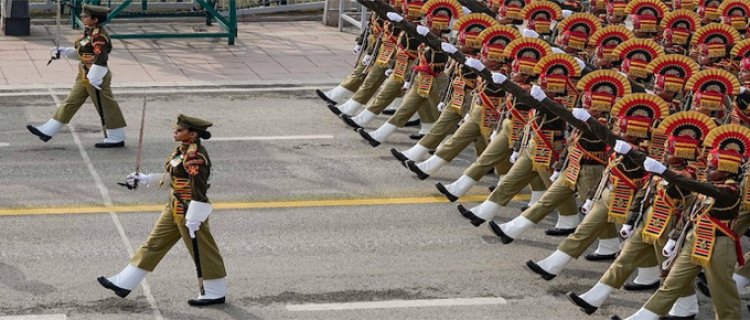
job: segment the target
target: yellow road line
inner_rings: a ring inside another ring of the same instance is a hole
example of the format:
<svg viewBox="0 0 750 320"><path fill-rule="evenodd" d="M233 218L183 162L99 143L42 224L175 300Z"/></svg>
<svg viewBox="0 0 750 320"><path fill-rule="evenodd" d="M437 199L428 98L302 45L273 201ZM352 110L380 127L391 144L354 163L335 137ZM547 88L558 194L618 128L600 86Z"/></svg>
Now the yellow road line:
<svg viewBox="0 0 750 320"><path fill-rule="evenodd" d="M448 202L444 196L430 196L428 197L377 198L347 199L317 200L287 201L241 202L225 202L213 203L214 209L225 210L250 209L291 208L345 206L386 205L443 203ZM26 208L0 208L0 216L46 215L61 214L83 214L117 212L117 213L161 211L165 204L153 204L149 205L121 205L109 207L101 206L75 207L48 207ZM488 195L469 195L461 198L464 202L482 201L486 199ZM529 194L519 194L512 200L525 201L529 199Z"/></svg>

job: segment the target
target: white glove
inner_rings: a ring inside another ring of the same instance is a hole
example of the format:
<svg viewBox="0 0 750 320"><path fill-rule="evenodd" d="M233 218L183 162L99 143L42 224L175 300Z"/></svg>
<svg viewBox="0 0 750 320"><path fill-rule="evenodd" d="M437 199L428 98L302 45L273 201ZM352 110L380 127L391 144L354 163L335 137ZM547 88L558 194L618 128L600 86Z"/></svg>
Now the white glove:
<svg viewBox="0 0 750 320"><path fill-rule="evenodd" d="M75 58L79 55L78 54L76 49L72 47L54 47L50 49L50 51L51 56L55 59L57 59L61 57L71 58Z"/></svg>
<svg viewBox="0 0 750 320"><path fill-rule="evenodd" d="M623 224L621 228L620 233L621 236L626 239L630 237L633 233L633 225Z"/></svg>
<svg viewBox="0 0 750 320"><path fill-rule="evenodd" d="M520 154L518 151L513 151L512 155L511 155L509 160L512 164L515 163L518 158Z"/></svg>
<svg viewBox="0 0 750 320"><path fill-rule="evenodd" d="M188 228L189 234L191 238L195 238L195 234L200 228L201 222L193 220L186 220L185 226Z"/></svg>
<svg viewBox="0 0 750 320"><path fill-rule="evenodd" d="M743 93L748 90L745 86L741 86L740 89L740 94L744 94Z"/></svg>
<svg viewBox="0 0 750 320"><path fill-rule="evenodd" d="M452 44L447 42L442 42L441 44L441 48L443 52L451 54L453 54L459 50Z"/></svg>
<svg viewBox="0 0 750 320"><path fill-rule="evenodd" d="M423 36L425 36L429 33L430 29L427 27L420 25L416 27L416 29L417 33Z"/></svg>
<svg viewBox="0 0 750 320"><path fill-rule="evenodd" d="M437 110L442 113L445 108L446 104L444 102L440 102L437 106Z"/></svg>
<svg viewBox="0 0 750 320"><path fill-rule="evenodd" d="M387 15L386 15L389 20L395 22L399 22L403 20L404 19L403 16L402 16L395 12L388 12Z"/></svg>
<svg viewBox="0 0 750 320"><path fill-rule="evenodd" d="M553 174L549 177L550 181L554 182L559 177L560 173L559 171L555 170Z"/></svg>
<svg viewBox="0 0 750 320"><path fill-rule="evenodd" d="M185 218L186 222L185 224L189 231L191 238L195 238L195 234L199 229L201 224L207 220L212 211L212 206L210 203L197 201L194 200L189 203Z"/></svg>
<svg viewBox="0 0 750 320"><path fill-rule="evenodd" d="M582 108L573 108L572 111L572 115L577 119L585 122L586 121L590 118L591 118L591 116L588 112L588 111Z"/></svg>
<svg viewBox="0 0 750 320"><path fill-rule="evenodd" d="M407 81L403 83L402 90L405 91L409 90L411 83Z"/></svg>
<svg viewBox="0 0 750 320"><path fill-rule="evenodd" d="M373 58L373 56L368 54L369 55L365 55L362 60L363 65L367 66L368 65L370 64Z"/></svg>
<svg viewBox="0 0 750 320"><path fill-rule="evenodd" d="M393 73L393 69L389 69L391 68L387 69L384 73L385 76L388 77Z"/></svg>
<svg viewBox="0 0 750 320"><path fill-rule="evenodd" d="M540 35L535 31L534 30L526 29L523 32L523 37L535 38L539 38Z"/></svg>
<svg viewBox="0 0 750 320"><path fill-rule="evenodd" d="M482 63L482 62L476 59L472 58L467 58L464 64L465 65L478 71L481 71L485 69L485 67Z"/></svg>
<svg viewBox="0 0 750 320"><path fill-rule="evenodd" d="M135 188L137 187L136 182L136 180L138 185L149 187L148 186L150 185L151 181L151 175L140 172L134 172L129 174L126 178L126 183L129 189L130 188Z"/></svg>
<svg viewBox="0 0 750 320"><path fill-rule="evenodd" d="M562 10L562 14L564 18L566 18L570 16L573 12L570 10Z"/></svg>
<svg viewBox="0 0 750 320"><path fill-rule="evenodd" d="M531 96L535 99L540 102L547 98L546 94L544 91L541 87L537 85L533 85L530 92Z"/></svg>
<svg viewBox="0 0 750 320"><path fill-rule="evenodd" d="M673 256L675 249L676 245L676 241L672 239L669 239L662 251L663 256L668 257L669 257Z"/></svg>
<svg viewBox="0 0 750 320"><path fill-rule="evenodd" d="M493 71L492 76L492 81L496 84L500 84L504 83L507 79L507 77L501 73L494 73Z"/></svg>
<svg viewBox="0 0 750 320"><path fill-rule="evenodd" d="M496 128L491 134L490 139L491 141L496 139L498 132L498 131Z"/></svg>
<svg viewBox="0 0 750 320"><path fill-rule="evenodd" d="M357 54L361 51L362 47L361 45L357 44L356 44L353 49L353 53L356 54Z"/></svg>
<svg viewBox="0 0 750 320"><path fill-rule="evenodd" d="M667 169L665 165L658 161L650 157L647 157L644 162L644 168L646 171L658 174L663 174L666 170Z"/></svg>
<svg viewBox="0 0 750 320"><path fill-rule="evenodd" d="M555 53L565 53L565 51L557 47L552 47L552 52Z"/></svg>
<svg viewBox="0 0 750 320"><path fill-rule="evenodd" d="M619 154L624 154L622 155L629 153L632 148L632 146L628 143L622 140L616 140L616 143L614 147L615 152Z"/></svg>
<svg viewBox="0 0 750 320"><path fill-rule="evenodd" d="M100 65L93 64L90 68L87 74L87 78L90 84L97 89L101 91L101 86L103 82L103 78L105 77L108 72L108 68Z"/></svg>
<svg viewBox="0 0 750 320"><path fill-rule="evenodd" d="M585 203L582 205L581 209L581 213L586 214L590 211L594 203L591 199L587 199Z"/></svg>
<svg viewBox="0 0 750 320"><path fill-rule="evenodd" d="M468 8L464 6L462 6L462 10L464 15L468 15L469 14L473 12Z"/></svg>

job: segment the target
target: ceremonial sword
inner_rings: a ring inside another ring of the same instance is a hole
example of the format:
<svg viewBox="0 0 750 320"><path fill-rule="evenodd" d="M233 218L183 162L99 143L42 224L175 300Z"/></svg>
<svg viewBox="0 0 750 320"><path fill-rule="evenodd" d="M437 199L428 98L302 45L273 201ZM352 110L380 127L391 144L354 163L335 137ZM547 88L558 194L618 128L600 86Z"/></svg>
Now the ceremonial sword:
<svg viewBox="0 0 750 320"><path fill-rule="evenodd" d="M60 58L60 54L59 50L60 46L60 38L61 28L60 24L62 7L62 0L57 0L56 26L56 33L55 44L57 48L56 53L56 54L51 56L47 63L48 66L52 61Z"/></svg>
<svg viewBox="0 0 750 320"><path fill-rule="evenodd" d="M136 152L136 165L135 174L140 173L141 164L143 147L143 143L145 120L147 102L147 99L145 95L143 98L142 111L140 123L140 127L138 144ZM117 184L126 187L130 190L137 189L139 179L135 179L132 187L126 183L117 182L119 183Z"/></svg>

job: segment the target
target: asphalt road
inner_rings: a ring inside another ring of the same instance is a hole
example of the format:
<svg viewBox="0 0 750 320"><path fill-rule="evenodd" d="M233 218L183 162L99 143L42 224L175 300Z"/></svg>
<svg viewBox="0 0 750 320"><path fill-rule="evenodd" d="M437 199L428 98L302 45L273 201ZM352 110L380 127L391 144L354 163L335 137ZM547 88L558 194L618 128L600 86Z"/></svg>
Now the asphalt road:
<svg viewBox="0 0 750 320"><path fill-rule="evenodd" d="M421 181L391 158L389 147L407 148L415 142L407 138L416 128L400 129L389 142L373 149L330 113L309 87L282 91L250 90L235 92L178 90L160 93L131 91L116 96L129 122L127 148L101 151L92 146L103 137L92 104L85 105L69 126L47 144L28 133L24 124L45 122L55 110L53 96L62 100L65 93L2 96L0 102L0 316L47 315L36 319L560 319L604 319L613 314L628 315L638 309L650 294L617 291L594 316L586 316L564 298L567 291L583 292L595 283L609 264L576 260L559 276L548 283L525 268L525 260L547 257L561 239L544 236L543 229L555 223L552 216L511 245L502 245L485 227L474 228L458 215L455 205L442 201L432 184L457 178L474 157L469 149L429 180ZM142 166L146 172L157 172L174 146L171 127L179 112L211 120L214 139L205 142L214 165L209 196L213 203L235 209L216 209L210 221L227 266L230 293L227 305L200 309L187 306L186 300L197 296L194 266L183 244L176 245L146 282L123 300L97 285L96 276L116 274L127 262L130 253L145 240L168 193L155 187L129 191L115 185L134 169L142 96L148 99ZM497 220L507 221L519 213L520 202L514 200ZM471 191L475 195L487 194L486 187L497 181L490 175ZM713 318L709 300L700 295L701 319ZM404 307L402 300L441 302L443 306ZM368 198L387 202L401 198L400 204L362 205ZM381 301L375 308L346 303ZM481 305L458 305L463 301L492 301ZM311 311L345 307L355 309Z"/></svg>

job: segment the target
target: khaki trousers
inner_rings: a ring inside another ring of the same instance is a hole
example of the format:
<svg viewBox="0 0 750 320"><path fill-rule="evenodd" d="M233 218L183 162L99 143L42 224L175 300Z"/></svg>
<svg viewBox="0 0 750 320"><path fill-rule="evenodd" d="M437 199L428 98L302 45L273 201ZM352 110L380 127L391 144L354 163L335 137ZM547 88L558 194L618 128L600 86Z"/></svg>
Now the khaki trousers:
<svg viewBox="0 0 750 320"><path fill-rule="evenodd" d="M420 74L417 75L409 90L406 94L402 103L399 107L394 115L389 118L388 123L402 128L416 112L420 111L420 118L423 123L434 123L437 119L439 115L436 107L440 100L440 96L443 90L448 84L448 76L442 73L434 78L432 86L427 97L420 96L417 92Z"/></svg>
<svg viewBox="0 0 750 320"><path fill-rule="evenodd" d="M584 218L578 226L575 232L562 241L557 249L575 258L578 258L597 238L604 239L610 239L618 236L615 224L608 222L608 205L610 194L610 190L606 189L603 192L599 201L595 202L590 212Z"/></svg>
<svg viewBox="0 0 750 320"><path fill-rule="evenodd" d="M184 215L173 215L169 206L165 206L160 217L156 222L145 244L138 248L130 263L135 266L148 271L153 271L162 259L177 241L182 239L186 246L192 257L193 253L192 239L190 238L188 230L185 224ZM222 278L226 276L225 266L217 245L210 231L209 220L207 220L201 224L200 228L196 233L203 276L206 280Z"/></svg>
<svg viewBox="0 0 750 320"><path fill-rule="evenodd" d="M402 88L404 82L391 75L386 79L375 97L368 102L367 106L367 110L377 115L387 108L396 98L404 95ZM411 62L408 68L411 68L412 63Z"/></svg>
<svg viewBox="0 0 750 320"><path fill-rule="evenodd" d="M501 175L506 174L513 165L508 161L513 151L509 143L508 133L511 128L511 120L505 119L502 124L502 130L496 135L495 139L491 140L484 151L479 156L471 166L464 171L464 175L471 177L473 180L478 181L494 167L497 173ZM539 190L535 189L533 191L540 191L545 189L543 183ZM540 179L535 179L539 183L532 183L532 185L541 183Z"/></svg>
<svg viewBox="0 0 750 320"><path fill-rule="evenodd" d="M384 73L387 68L380 65L374 62L370 62L373 64L366 75L364 80L355 93L351 99L358 103L363 104L367 104L383 83L385 81L386 77Z"/></svg>
<svg viewBox="0 0 750 320"><path fill-rule="evenodd" d="M711 292L716 319L742 319L741 302L732 276L737 260L734 241L724 235L716 237L714 250L711 257L709 266L706 268L693 264L690 257L693 243L695 239L693 231L686 238L685 244L680 252L663 284L643 307L659 315L664 315L669 311L673 304L683 293L689 287L693 287L696 276L703 270Z"/></svg>
<svg viewBox="0 0 750 320"><path fill-rule="evenodd" d="M365 76L362 74L366 66L362 62L360 58L357 62L353 71L342 80L339 85L352 92L356 92L361 85L364 81Z"/></svg>
<svg viewBox="0 0 750 320"><path fill-rule="evenodd" d="M657 266L661 267L666 258L661 253L664 246L669 238L666 231L662 235L654 244L645 243L642 236L643 224L635 229L633 233L626 241L616 260L612 263L600 281L614 288L621 288L636 268L641 268Z"/></svg>
<svg viewBox="0 0 750 320"><path fill-rule="evenodd" d="M552 182L549 179L551 173L548 171L534 171L532 161L528 151L529 149L533 149L533 142L519 157L508 172L500 182L498 186L490 195L488 200L500 205L504 206L517 194L534 180L539 179L548 189ZM574 197L570 197L558 207L558 211L563 215L571 215L579 213ZM532 190L534 189L532 184Z"/></svg>
<svg viewBox="0 0 750 320"><path fill-rule="evenodd" d="M428 149L434 149L451 133L456 132L456 127L462 118L461 114L457 113L454 108L446 107L440 114L438 119L428 133L417 143Z"/></svg>
<svg viewBox="0 0 750 320"><path fill-rule="evenodd" d="M102 111L106 129L114 129L126 127L126 123L121 111L119 105L115 100L111 88L111 84L112 72L108 72L105 76L98 95L96 89L83 80L85 76L81 67L79 67L79 72L74 84L62 105L59 106L52 118L66 124L70 122L73 117L90 96L98 112Z"/></svg>
<svg viewBox="0 0 750 320"><path fill-rule="evenodd" d="M559 176L551 185L539 200L538 202L523 212L522 215L536 224L538 223L559 206L575 196L574 188L577 187L578 193L584 202L590 190L597 187L600 181L604 167L603 165L581 165L579 176L577 180L577 186L571 187L569 182L565 178L565 173L561 173ZM561 211L560 215L565 215L569 213L563 214Z"/></svg>
<svg viewBox="0 0 750 320"><path fill-rule="evenodd" d="M457 156L471 143L477 141L481 141L486 144L486 139L482 136L480 127L478 121L474 120L480 116L481 108L473 107L470 115L470 119L464 122L455 132L435 153L435 155L446 161L452 161Z"/></svg>

